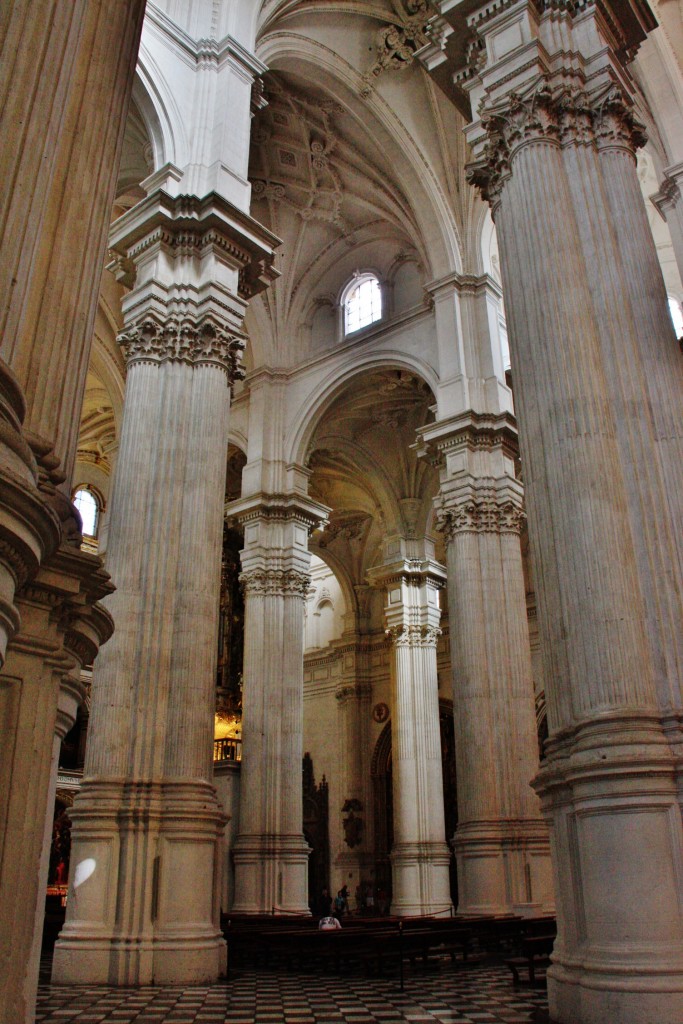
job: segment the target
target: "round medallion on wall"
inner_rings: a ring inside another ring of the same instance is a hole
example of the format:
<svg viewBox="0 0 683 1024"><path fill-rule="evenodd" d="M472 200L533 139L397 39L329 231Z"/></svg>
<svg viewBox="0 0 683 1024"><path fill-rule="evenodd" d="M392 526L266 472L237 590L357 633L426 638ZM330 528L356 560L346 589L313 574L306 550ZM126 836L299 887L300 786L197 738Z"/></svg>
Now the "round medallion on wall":
<svg viewBox="0 0 683 1024"><path fill-rule="evenodd" d="M382 723L386 721L389 717L389 706L385 703L377 703L372 710L372 717L375 722Z"/></svg>

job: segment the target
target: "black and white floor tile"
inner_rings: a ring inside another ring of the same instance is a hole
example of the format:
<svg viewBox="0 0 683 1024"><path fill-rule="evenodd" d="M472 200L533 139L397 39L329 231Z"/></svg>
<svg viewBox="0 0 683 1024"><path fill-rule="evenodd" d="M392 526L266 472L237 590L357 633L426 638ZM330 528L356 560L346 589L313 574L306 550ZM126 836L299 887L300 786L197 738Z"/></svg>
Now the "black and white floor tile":
<svg viewBox="0 0 683 1024"><path fill-rule="evenodd" d="M319 975L278 971L236 970L228 981L203 987L115 989L92 987L55 987L45 984L40 985L36 1017L37 1024L240 1024L524 1024L549 1024L546 993L544 989L513 988L509 971L503 966L478 966L466 971L452 971L446 963L439 969L406 972L405 990L401 992L397 977L368 978L361 974Z"/></svg>

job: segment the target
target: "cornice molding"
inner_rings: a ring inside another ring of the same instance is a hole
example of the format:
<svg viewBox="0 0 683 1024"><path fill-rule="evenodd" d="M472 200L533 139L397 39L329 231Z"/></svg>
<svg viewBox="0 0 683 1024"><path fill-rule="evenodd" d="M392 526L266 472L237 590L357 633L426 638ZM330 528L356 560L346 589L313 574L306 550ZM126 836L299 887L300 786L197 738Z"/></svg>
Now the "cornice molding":
<svg viewBox="0 0 683 1024"><path fill-rule="evenodd" d="M172 44L177 54L188 66L197 67L208 64L213 64L218 68L230 60L234 63L235 67L252 79L265 73L267 66L252 52L230 34L219 40L207 36L195 40L152 2L148 0L146 10L145 20Z"/></svg>

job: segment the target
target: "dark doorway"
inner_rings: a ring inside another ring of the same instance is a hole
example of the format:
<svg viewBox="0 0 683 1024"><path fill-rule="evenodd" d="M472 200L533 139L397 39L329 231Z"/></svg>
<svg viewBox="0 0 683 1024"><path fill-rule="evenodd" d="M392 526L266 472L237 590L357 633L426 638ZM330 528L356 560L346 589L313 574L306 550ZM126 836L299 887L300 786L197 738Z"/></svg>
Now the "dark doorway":
<svg viewBox="0 0 683 1024"><path fill-rule="evenodd" d="M303 828L304 836L312 850L309 859L308 884L308 896L310 909L315 913L317 909L320 896L324 888L329 888L329 787L324 775L320 783L316 786L313 764L310 753L305 753L303 760Z"/></svg>
<svg viewBox="0 0 683 1024"><path fill-rule="evenodd" d="M385 890L390 900L392 893L392 884L390 854L393 843L392 739L390 720L385 726L377 742L373 756L371 770L374 804L375 844L375 885L377 890ZM453 709L452 701L442 699L439 703L446 839L449 844L453 837L458 820ZM456 862L452 856L450 866L450 884L453 903L457 906L458 892Z"/></svg>

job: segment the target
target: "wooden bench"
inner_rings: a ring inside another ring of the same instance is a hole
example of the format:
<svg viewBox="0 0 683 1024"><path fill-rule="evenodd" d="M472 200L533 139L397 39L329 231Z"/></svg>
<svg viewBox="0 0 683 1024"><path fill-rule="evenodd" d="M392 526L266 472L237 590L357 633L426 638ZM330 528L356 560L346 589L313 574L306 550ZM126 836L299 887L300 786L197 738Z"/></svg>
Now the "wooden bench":
<svg viewBox="0 0 683 1024"><path fill-rule="evenodd" d="M551 962L550 956L551 955L556 935L552 934L523 936L521 940L521 955L504 960L505 965L509 967L513 975L513 985L521 985L520 971L526 970L529 984L533 986L545 979L545 973Z"/></svg>

